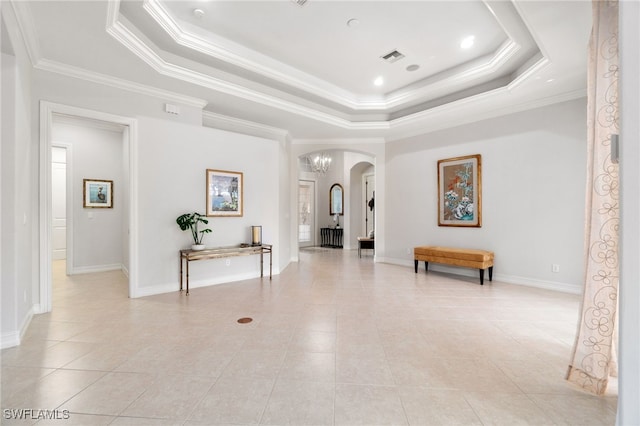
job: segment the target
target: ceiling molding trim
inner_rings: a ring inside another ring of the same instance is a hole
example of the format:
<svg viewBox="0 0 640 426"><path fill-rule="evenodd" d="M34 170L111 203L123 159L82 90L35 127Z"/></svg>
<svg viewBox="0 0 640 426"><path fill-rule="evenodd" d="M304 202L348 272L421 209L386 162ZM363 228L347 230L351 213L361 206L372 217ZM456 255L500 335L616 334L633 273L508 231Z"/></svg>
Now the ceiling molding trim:
<svg viewBox="0 0 640 426"><path fill-rule="evenodd" d="M45 71L61 74L69 77L83 80L120 89L177 103L184 105L201 109L209 103L202 99L191 97L125 80L77 67L42 58L35 66L35 68Z"/></svg>
<svg viewBox="0 0 640 426"><path fill-rule="evenodd" d="M265 125L247 120L232 117L208 111L203 111L203 125L207 125L207 127L213 127L222 126L225 130L228 129L244 134L257 135L269 139L275 139L279 141L285 140L289 135L288 130Z"/></svg>
<svg viewBox="0 0 640 426"><path fill-rule="evenodd" d="M501 87L492 91L484 93L409 116L396 119L391 122L392 131L408 128L405 132L393 132L386 138L389 142L394 141L449 128L507 115L514 113L542 107L585 97L587 96L586 88L524 102L509 105L492 109L487 108L481 113L465 115L455 114L452 110L465 108L467 103L480 102L485 98L508 94L510 90L506 87ZM440 116L448 117L443 120Z"/></svg>
<svg viewBox="0 0 640 426"><path fill-rule="evenodd" d="M429 97L458 85L486 76L502 67L521 50L521 45L512 39L505 42L492 54L485 57L485 61L467 70L462 71L446 78L431 78L429 83L417 90L402 91L395 95L387 96L382 99L370 99L360 98L334 85L319 80L315 77L290 66L277 62L278 67L283 67L285 72L280 72L271 67L249 60L244 56L236 54L226 49L185 30L157 0L145 0L143 7L150 15L177 44L216 58L320 97L356 111L383 110L398 107L404 103ZM296 78L294 74L301 74L304 79ZM271 58L265 57L264 61L275 61ZM496 19L500 22L498 16L492 11Z"/></svg>
<svg viewBox="0 0 640 426"><path fill-rule="evenodd" d="M62 113L52 112L52 122L56 124L63 124L81 127L90 127L95 129L121 133L127 128L127 125L119 123L100 120L92 118L79 118L78 116Z"/></svg>
<svg viewBox="0 0 640 426"><path fill-rule="evenodd" d="M389 130L393 125L388 121L375 121L355 122L310 108L306 107L238 85L227 82L168 62L163 59L152 49L144 43L123 24L126 18L109 16L107 22L107 32L137 56L161 74L197 85L244 99L273 107L348 130ZM505 52L502 57L506 56L519 46L512 42L504 44L501 50Z"/></svg>
<svg viewBox="0 0 640 426"><path fill-rule="evenodd" d="M302 138L292 140L292 145L316 145L320 144L327 145L342 145L349 144L347 145L362 144L385 144L386 142L385 138L332 138L324 139Z"/></svg>
<svg viewBox="0 0 640 426"><path fill-rule="evenodd" d="M107 32L160 74L247 100L272 107L346 129L358 130L363 129L369 130L388 129L388 122L354 122L326 113L272 96L235 84L224 81L168 62L163 59L154 51L145 44L121 22L126 18L120 17L114 21L110 15L107 21Z"/></svg>
<svg viewBox="0 0 640 426"><path fill-rule="evenodd" d="M395 107L412 100L422 98L434 98L440 93L448 91L453 87L485 76L494 72L507 63L510 59L514 57L522 47L511 39L502 44L495 54L489 60L467 70L452 74L451 76L433 82L438 84L437 88L433 83L416 90L412 90L396 96L390 99L387 103L387 107Z"/></svg>
<svg viewBox="0 0 640 426"><path fill-rule="evenodd" d="M550 56L541 40L542 39L539 34L535 30L535 26L531 25L530 20L524 12L521 5L516 1L512 0L510 3L515 9L523 23L529 34L536 44L543 56L548 58Z"/></svg>
<svg viewBox="0 0 640 426"><path fill-rule="evenodd" d="M156 0L145 0L143 7L149 14L177 44L216 58L266 77L297 88L350 108L356 109L361 107L361 102L348 92L341 88L318 79L312 75L303 72L295 68L269 58L256 52L257 55L264 56L264 60L277 62L277 66L283 68L282 72L250 60L245 56L236 54L207 40L193 33L184 30L165 8ZM377 101L368 101L367 107L373 109L384 108L385 102L381 100ZM316 84L310 84L311 80ZM298 79L295 74L300 75Z"/></svg>
<svg viewBox="0 0 640 426"><path fill-rule="evenodd" d="M519 75L511 82L506 86L511 92L524 82L535 75L538 72L550 65L551 61L546 57L543 57L538 59L535 63Z"/></svg>
<svg viewBox="0 0 640 426"><path fill-rule="evenodd" d="M13 11L24 43L32 66L38 63L41 57L41 53L38 41L36 26L33 21L32 15L29 3L28 1L21 1L11 0L10 3Z"/></svg>

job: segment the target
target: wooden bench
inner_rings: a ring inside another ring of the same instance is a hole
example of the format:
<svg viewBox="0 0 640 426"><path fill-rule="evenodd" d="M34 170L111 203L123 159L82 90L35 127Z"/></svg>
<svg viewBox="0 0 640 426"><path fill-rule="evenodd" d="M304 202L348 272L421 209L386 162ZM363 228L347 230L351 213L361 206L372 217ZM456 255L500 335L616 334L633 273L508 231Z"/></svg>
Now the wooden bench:
<svg viewBox="0 0 640 426"><path fill-rule="evenodd" d="M361 256L361 250L366 249L376 250L375 249L375 240L372 238L362 237L358 237L358 254L360 258Z"/></svg>
<svg viewBox="0 0 640 426"><path fill-rule="evenodd" d="M428 271L428 262L480 269L480 284L483 285L484 277L484 270L488 268L489 276L489 281L492 281L492 277L494 258L494 253L489 251L472 249L467 249L432 246L422 246L414 248L414 255L415 273L418 273L418 265L419 261L425 261L425 271Z"/></svg>

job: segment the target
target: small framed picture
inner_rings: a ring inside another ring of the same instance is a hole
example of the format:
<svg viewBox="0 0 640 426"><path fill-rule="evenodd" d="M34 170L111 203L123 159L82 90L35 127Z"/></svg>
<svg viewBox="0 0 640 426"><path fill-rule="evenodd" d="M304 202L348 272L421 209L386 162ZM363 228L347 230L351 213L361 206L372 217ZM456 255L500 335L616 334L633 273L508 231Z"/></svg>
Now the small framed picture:
<svg viewBox="0 0 640 426"><path fill-rule="evenodd" d="M113 181L111 180L83 179L83 208L113 208Z"/></svg>
<svg viewBox="0 0 640 426"><path fill-rule="evenodd" d="M239 217L243 216L243 173L230 171L207 169L206 174L206 186L207 190L206 199L206 216L234 216Z"/></svg>

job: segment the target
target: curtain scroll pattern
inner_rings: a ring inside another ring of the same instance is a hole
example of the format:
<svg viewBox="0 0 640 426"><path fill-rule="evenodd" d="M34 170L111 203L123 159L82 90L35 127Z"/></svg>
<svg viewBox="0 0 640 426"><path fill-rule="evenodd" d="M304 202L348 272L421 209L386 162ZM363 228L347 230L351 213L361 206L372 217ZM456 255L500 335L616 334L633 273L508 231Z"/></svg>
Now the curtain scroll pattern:
<svg viewBox="0 0 640 426"><path fill-rule="evenodd" d="M618 2L593 0L593 26L589 49L588 94L588 154L585 234L586 268L581 318L567 379L587 391L600 395L606 391L608 378L616 373L616 328L619 269L618 258L619 204L619 186L618 165L611 162L611 134L618 134Z"/></svg>

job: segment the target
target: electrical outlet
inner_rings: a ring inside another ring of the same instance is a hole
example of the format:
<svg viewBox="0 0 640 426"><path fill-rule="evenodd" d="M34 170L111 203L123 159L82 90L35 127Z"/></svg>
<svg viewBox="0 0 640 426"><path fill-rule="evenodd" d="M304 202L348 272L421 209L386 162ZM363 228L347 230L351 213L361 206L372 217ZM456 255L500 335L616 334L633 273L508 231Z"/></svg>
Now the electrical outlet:
<svg viewBox="0 0 640 426"><path fill-rule="evenodd" d="M561 272L560 271L560 265L556 264L552 264L552 272L557 273Z"/></svg>
<svg viewBox="0 0 640 426"><path fill-rule="evenodd" d="M226 266L230 266L231 262L231 259L226 259L225 262Z"/></svg>
<svg viewBox="0 0 640 426"><path fill-rule="evenodd" d="M407 248L406 251L409 256L411 253L411 248Z"/></svg>

